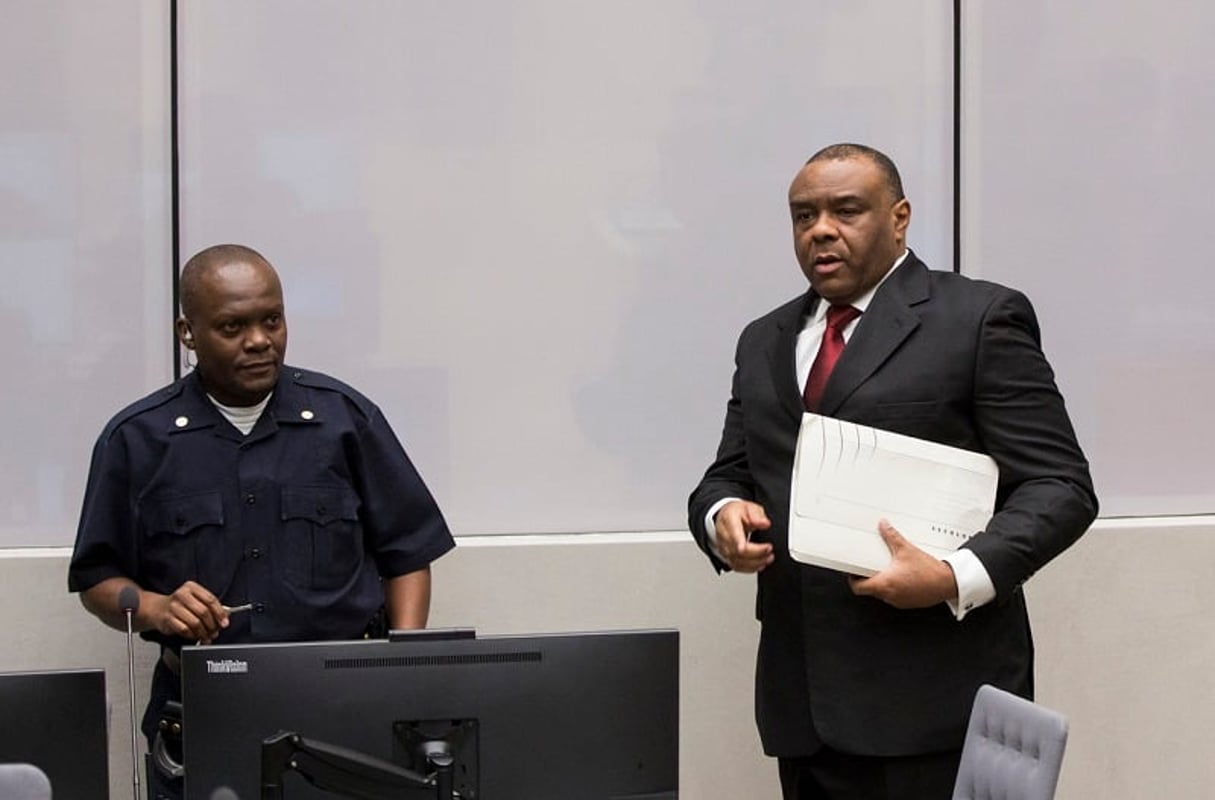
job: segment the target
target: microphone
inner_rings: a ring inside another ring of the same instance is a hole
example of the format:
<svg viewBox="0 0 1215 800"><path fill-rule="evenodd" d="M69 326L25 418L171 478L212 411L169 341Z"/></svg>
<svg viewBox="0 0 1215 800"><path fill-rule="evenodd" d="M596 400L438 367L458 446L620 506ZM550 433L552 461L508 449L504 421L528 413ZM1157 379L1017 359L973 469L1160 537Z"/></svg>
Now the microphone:
<svg viewBox="0 0 1215 800"><path fill-rule="evenodd" d="M139 590L134 585L127 585L118 593L118 609L125 614L126 622L129 697L130 701L130 723L132 768L134 800L141 800L138 749L138 727L136 719L136 701L134 675L133 629L133 615L137 612L140 602Z"/></svg>

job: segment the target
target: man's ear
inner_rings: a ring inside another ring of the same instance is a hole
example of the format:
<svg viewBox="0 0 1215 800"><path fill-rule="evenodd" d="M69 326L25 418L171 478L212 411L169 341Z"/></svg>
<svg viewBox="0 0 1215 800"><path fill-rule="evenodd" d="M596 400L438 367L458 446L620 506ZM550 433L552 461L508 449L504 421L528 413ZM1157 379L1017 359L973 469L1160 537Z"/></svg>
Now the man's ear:
<svg viewBox="0 0 1215 800"><path fill-rule="evenodd" d="M905 234L910 222L911 216L911 207L907 198L903 198L896 203L892 209L895 219L895 229L901 236Z"/></svg>
<svg viewBox="0 0 1215 800"><path fill-rule="evenodd" d="M180 316L176 321L176 331L180 342L189 349L194 349L194 339L190 322L184 316Z"/></svg>

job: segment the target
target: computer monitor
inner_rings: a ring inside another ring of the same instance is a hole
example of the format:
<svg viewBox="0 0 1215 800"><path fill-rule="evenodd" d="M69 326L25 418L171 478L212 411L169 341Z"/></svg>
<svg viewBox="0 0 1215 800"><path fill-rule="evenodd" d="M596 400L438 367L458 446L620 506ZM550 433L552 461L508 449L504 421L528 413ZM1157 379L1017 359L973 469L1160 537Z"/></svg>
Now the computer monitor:
<svg viewBox="0 0 1215 800"><path fill-rule="evenodd" d="M54 800L95 800L109 796L107 752L107 707L104 670L98 669L71 670L0 673L0 763L33 763L50 779Z"/></svg>
<svg viewBox="0 0 1215 800"><path fill-rule="evenodd" d="M207 800L224 788L243 800L261 799L263 741L285 731L425 774L428 766L416 756L426 742L440 742L452 755L454 796L474 800L667 800L677 799L679 648L678 632L665 630L484 637L437 635L433 638L197 647L182 650L183 744L187 800ZM282 778L282 793L264 796L300 800L340 797L317 789L301 775L288 774ZM432 790L408 791L400 798L436 798Z"/></svg>

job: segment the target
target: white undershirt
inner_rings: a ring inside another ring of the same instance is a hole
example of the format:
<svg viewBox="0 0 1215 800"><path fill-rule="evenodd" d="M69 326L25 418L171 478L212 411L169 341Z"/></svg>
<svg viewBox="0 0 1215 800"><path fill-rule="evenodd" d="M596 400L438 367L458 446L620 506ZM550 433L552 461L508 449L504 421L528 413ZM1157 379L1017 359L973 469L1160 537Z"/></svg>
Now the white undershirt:
<svg viewBox="0 0 1215 800"><path fill-rule="evenodd" d="M961 620L970 611L991 601L995 596L995 588L985 567L972 551L962 548L942 558L953 570L958 589L958 600L946 602L957 619ZM805 386L811 367L820 347L826 327L826 314L830 304L820 301L812 314L808 316L797 338L795 367L798 386ZM875 286L850 305L865 312L882 283L904 262L909 251L905 250ZM712 505L705 516L705 528L710 548L717 555L714 519L717 513L724 505L739 498L723 498ZM842 334L846 344L864 313L843 328Z"/></svg>
<svg viewBox="0 0 1215 800"><path fill-rule="evenodd" d="M264 399L254 406L241 407L227 406L221 403L208 393L207 397L221 414L226 419L244 435L248 435L254 427L265 409L273 393L271 392Z"/></svg>

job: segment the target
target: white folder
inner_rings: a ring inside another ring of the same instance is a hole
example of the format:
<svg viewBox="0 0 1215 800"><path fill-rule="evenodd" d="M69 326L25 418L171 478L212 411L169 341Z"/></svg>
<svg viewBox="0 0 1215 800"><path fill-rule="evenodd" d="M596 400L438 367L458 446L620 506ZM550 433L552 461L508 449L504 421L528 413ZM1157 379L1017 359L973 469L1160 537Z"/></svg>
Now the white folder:
<svg viewBox="0 0 1215 800"><path fill-rule="evenodd" d="M987 524L993 514L999 471L994 460L986 455L807 412L802 419L792 477L789 540L790 554L795 560L859 575L872 575L888 565L891 554L878 532L878 521L884 518L918 547L939 558L957 549Z"/></svg>

